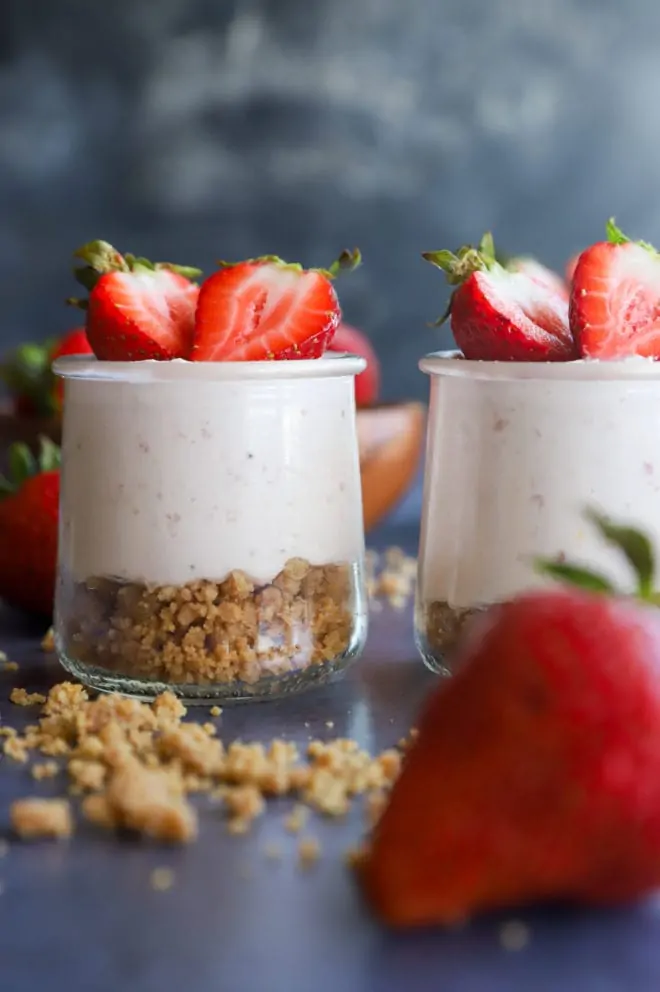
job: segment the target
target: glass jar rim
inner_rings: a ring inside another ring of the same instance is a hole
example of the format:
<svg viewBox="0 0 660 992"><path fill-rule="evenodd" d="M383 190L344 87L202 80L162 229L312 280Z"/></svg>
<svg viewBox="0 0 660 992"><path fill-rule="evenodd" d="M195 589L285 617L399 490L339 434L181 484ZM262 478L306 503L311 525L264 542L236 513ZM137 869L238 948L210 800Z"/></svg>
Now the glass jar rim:
<svg viewBox="0 0 660 992"><path fill-rule="evenodd" d="M278 361L194 362L182 359L167 361L150 360L129 362L101 361L90 355L64 356L55 360L52 367L55 374L64 379L76 379L139 383L266 380L286 380L354 376L365 370L367 363L363 357L351 353L337 352L324 355L317 359L283 360Z"/></svg>
<svg viewBox="0 0 660 992"><path fill-rule="evenodd" d="M466 379L512 382L532 380L536 381L569 382L660 381L660 362L639 356L616 360L581 359L567 362L517 362L465 360L459 350L431 352L419 361L420 370L432 376L447 376Z"/></svg>

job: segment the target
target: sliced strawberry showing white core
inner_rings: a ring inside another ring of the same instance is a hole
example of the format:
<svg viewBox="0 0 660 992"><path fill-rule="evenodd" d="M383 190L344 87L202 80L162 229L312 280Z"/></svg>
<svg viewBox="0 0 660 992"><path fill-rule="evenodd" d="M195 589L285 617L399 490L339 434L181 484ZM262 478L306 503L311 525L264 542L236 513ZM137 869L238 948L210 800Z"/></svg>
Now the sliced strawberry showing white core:
<svg viewBox="0 0 660 992"><path fill-rule="evenodd" d="M304 270L300 265L290 265L269 257L226 266L203 282L197 307L194 345L191 358L197 361L255 361L320 357L328 346L340 322L341 314L338 299L331 281L340 268L354 268L359 262L359 253L347 253L329 270Z"/></svg>
<svg viewBox="0 0 660 992"><path fill-rule="evenodd" d="M548 285L522 271L510 271L497 262L491 236L486 235L477 249L467 245L455 253L446 251L426 253L423 257L444 271L450 284L455 286L447 312L438 323L450 316L455 341L467 359L490 361L567 361L576 358L577 354L568 319L568 302L565 294L556 292Z"/></svg>
<svg viewBox="0 0 660 992"><path fill-rule="evenodd" d="M571 322L583 357L613 360L633 356L660 358L660 256L647 247L634 242L622 243L600 242L588 249L581 255L575 272L571 305Z"/></svg>
<svg viewBox="0 0 660 992"><path fill-rule="evenodd" d="M525 274L535 283L568 300L568 288L561 276L533 257L521 256L515 258L508 263L507 268L511 271Z"/></svg>

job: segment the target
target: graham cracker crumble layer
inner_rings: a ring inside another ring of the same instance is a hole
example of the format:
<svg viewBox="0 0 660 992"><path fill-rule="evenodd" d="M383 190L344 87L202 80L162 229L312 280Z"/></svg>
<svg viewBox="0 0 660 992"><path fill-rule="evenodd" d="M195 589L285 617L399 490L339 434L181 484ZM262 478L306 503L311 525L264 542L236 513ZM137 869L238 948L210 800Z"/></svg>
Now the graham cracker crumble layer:
<svg viewBox="0 0 660 992"><path fill-rule="evenodd" d="M75 826L69 799L80 796L80 815L103 830L128 830L165 843L188 843L197 837L198 818L190 796L203 793L221 807L229 833L244 834L263 813L269 799L288 796L295 802L284 824L289 832L300 832L312 811L327 817L342 817L358 795L367 798L365 813L370 824L399 773L404 742L373 757L352 739L312 740L303 755L292 742L274 738L269 744L233 741L226 744L201 724L184 720L187 710L172 692L165 692L149 704L115 694L101 695L93 700L81 685L66 681L53 687L42 706L38 722L21 733L7 727L1 739L5 756L20 762L38 761L32 767L35 778L50 777L58 771L67 772L69 798L17 800L11 807L11 823L19 838L70 836ZM319 850L301 854L301 864L316 860ZM39 761L42 754L59 757L60 761Z"/></svg>
<svg viewBox="0 0 660 992"><path fill-rule="evenodd" d="M66 658L82 668L89 666L125 677L173 685L244 685L250 687L267 680L348 659L357 652L364 627L361 581L356 567L342 563L315 566L300 558L292 558L269 584L258 584L243 571L233 570L223 582L196 580L180 586L151 586L94 576L73 586L61 599L62 628L59 632Z"/></svg>
<svg viewBox="0 0 660 992"><path fill-rule="evenodd" d="M441 664L459 641L466 625L476 616L484 612L485 607L454 607L445 602L437 601L429 601L418 608L415 622L417 635L426 656Z"/></svg>
<svg viewBox="0 0 660 992"><path fill-rule="evenodd" d="M395 610L406 609L414 594L417 565L417 559L407 555L399 546L392 546L379 553L372 549L366 552L366 590L371 610L375 612L382 610L385 603ZM43 637L41 644L43 650L50 653L55 651L54 631L52 626ZM4 670L17 670L18 666L12 662L7 662Z"/></svg>

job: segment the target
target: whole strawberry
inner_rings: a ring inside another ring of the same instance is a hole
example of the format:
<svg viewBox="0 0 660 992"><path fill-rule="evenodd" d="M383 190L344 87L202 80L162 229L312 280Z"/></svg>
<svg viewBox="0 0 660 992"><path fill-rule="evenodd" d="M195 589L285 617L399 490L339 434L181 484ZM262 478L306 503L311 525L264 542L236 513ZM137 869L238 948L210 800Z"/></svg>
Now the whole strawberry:
<svg viewBox="0 0 660 992"><path fill-rule="evenodd" d="M42 438L39 457L35 458L25 444L15 444L9 451L9 478L0 478L0 597L12 606L33 613L50 617L53 607L57 554L59 489L59 449L48 439Z"/></svg>
<svg viewBox="0 0 660 992"><path fill-rule="evenodd" d="M582 589L534 591L493 609L467 633L458 661L458 674L434 691L418 725L420 734L408 754L361 868L361 879L377 915L392 925L450 924L479 912L550 900L609 905L634 899L660 886L660 619L653 590L653 555L648 542L639 533L592 515L604 536L623 551L637 570L640 602L614 594L606 578L560 562L545 564L548 573L582 584Z"/></svg>
<svg viewBox="0 0 660 992"><path fill-rule="evenodd" d="M9 389L15 414L20 417L47 417L60 413L62 406L62 383L56 379L52 371L52 362L61 355L90 354L92 350L84 328L76 328L60 338L39 343L26 343L13 350L0 366L0 377Z"/></svg>
<svg viewBox="0 0 660 992"><path fill-rule="evenodd" d="M73 270L77 281L89 291L89 300L69 299L70 303L87 311L86 332L95 356L101 360L126 361L189 358L193 342L195 310L200 289L192 280L202 274L198 269L165 263L153 263L146 259L129 254L123 255L105 241L94 241L77 250L73 255L85 263Z"/></svg>
<svg viewBox="0 0 660 992"><path fill-rule="evenodd" d="M437 324L441 324L449 317L454 338L464 357L471 360L536 362L567 361L577 356L568 321L568 307L565 290L559 291L548 283L524 271L511 271L497 261L492 237L487 233L478 247L464 246L456 252L444 251L424 253L423 257L444 272L450 285L455 286L447 311Z"/></svg>
<svg viewBox="0 0 660 992"><path fill-rule="evenodd" d="M308 359L321 357L330 344L340 323L341 311L332 281L342 271L356 268L362 259L358 250L346 251L327 269L304 269L299 263L287 263L272 255L236 263L221 262L221 270L207 278L201 286L195 321L194 345L191 356L194 361L247 361Z"/></svg>
<svg viewBox="0 0 660 992"><path fill-rule="evenodd" d="M578 258L573 277L570 301L570 323L581 357L604 360L620 359L635 355L656 359L660 358L660 255L650 244L640 241L632 241L610 220L606 226L607 240L591 245Z"/></svg>

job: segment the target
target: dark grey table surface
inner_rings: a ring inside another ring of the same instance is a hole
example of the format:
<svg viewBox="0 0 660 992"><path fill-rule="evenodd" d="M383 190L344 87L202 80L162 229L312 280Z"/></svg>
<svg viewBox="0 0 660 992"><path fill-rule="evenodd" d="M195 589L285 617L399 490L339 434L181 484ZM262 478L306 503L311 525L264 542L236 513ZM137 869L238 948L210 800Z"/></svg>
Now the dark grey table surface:
<svg viewBox="0 0 660 992"><path fill-rule="evenodd" d="M0 835L10 839L9 851L0 861L0 992L255 992L571 992L660 992L660 902L614 912L526 912L485 919L454 932L387 933L368 916L341 856L363 833L363 816L357 807L343 823L314 821L309 829L322 843L322 857L314 868L302 873L295 859L297 840L286 833L282 820L291 803L276 802L248 837L228 837L217 809L202 813L200 841L190 847L175 850L141 842L119 841L84 826L70 843L13 844L8 827L9 802L20 795L56 793L56 783L34 783L25 769L3 759L0 763ZM304 745L309 737L352 736L372 750L393 744L412 723L420 700L434 683L414 651L410 615L386 610L374 617L367 651L342 683L284 702L228 708L220 719L224 738L265 739L283 735ZM21 665L18 675L0 675L0 716L12 725L30 717L6 701L13 684L42 689L62 677L55 661L41 653L37 631L14 614L0 612L0 647ZM517 952L503 948L502 926L514 916L529 927L529 942ZM173 868L176 882L168 892L153 891L150 873L160 865ZM400 539L410 547L415 536L407 530L379 534L375 540L387 544ZM266 859L263 847L272 841L281 846L285 856L278 863Z"/></svg>

